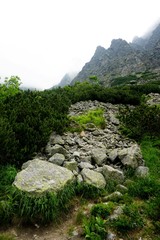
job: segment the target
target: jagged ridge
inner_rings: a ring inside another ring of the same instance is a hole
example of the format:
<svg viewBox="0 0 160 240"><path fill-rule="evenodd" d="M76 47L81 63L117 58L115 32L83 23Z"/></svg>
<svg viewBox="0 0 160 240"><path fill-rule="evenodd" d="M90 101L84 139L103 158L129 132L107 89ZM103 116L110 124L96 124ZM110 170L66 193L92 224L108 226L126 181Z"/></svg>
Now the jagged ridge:
<svg viewBox="0 0 160 240"><path fill-rule="evenodd" d="M116 77L125 76L136 73L143 72L150 70L153 70L159 67L160 63L160 23L150 35L149 37L143 38L135 38L132 43L128 43L128 42L122 39L116 39L112 40L111 45L108 49L98 46L93 56L89 62L85 64L85 65L79 73L73 80L71 84L73 84L78 81L82 82L83 81L88 80L90 76L96 75L101 83L109 86L112 79Z"/></svg>

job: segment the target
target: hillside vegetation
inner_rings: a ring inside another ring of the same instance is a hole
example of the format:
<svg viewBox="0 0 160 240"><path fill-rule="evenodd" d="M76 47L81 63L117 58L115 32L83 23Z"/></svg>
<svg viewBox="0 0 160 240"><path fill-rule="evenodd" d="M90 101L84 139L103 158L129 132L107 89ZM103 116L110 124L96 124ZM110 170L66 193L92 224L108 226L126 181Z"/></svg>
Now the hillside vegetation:
<svg viewBox="0 0 160 240"><path fill-rule="evenodd" d="M120 202L125 205L124 210L124 214L114 221L109 221L109 217L120 201L116 200L106 206L102 203L99 203L92 208L89 217L85 217L81 213L81 224L84 225L84 235L86 239L97 240L106 239L106 235L111 228L114 231L121 237L125 239L137 239L134 231L138 232L142 231L142 235L152 237L149 239L159 239L160 229L160 159L160 110L159 106L150 107L146 105L146 95L150 93L160 93L160 85L159 81L152 82L141 85L131 85L118 87L106 88L101 86L97 83L92 84L87 82L77 83L73 86L42 91L23 91L19 89L20 81L18 77L13 77L0 86L0 193L0 225L11 224L15 218L23 220L25 222L35 222L47 223L56 219L62 212L66 212L69 208L69 204L75 196L94 199L99 202L104 192L86 185L80 185L74 184L69 186L57 195L46 193L46 195L37 198L31 197L24 193L19 191L12 186L12 183L18 170L24 162L32 158L38 153L43 152L49 138L50 134L54 131L60 134L64 132L70 125L72 119L68 117L68 111L71 104L81 101L94 100L119 104L134 105L132 110L127 107L121 113L119 117L122 123L121 130L123 134L138 141L141 146L143 156L150 171L150 177L145 179L139 179L133 178L134 181L128 185L128 192ZM90 111L83 119L74 118L83 129L83 121L91 118L95 120L96 114ZM110 183L109 188L104 191L112 192L114 189L114 183ZM128 170L127 174L132 178L133 172ZM99 110L99 117L103 113ZM99 123L103 127L103 122Z"/></svg>

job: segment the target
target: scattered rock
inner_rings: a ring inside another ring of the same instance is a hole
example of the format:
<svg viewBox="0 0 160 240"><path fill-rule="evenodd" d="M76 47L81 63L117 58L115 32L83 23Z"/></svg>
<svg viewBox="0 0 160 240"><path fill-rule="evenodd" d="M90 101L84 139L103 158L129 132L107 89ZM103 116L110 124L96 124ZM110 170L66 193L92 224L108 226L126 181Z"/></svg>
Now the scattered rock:
<svg viewBox="0 0 160 240"><path fill-rule="evenodd" d="M60 145L64 145L65 142L64 141L62 138L62 136L58 135L54 132L53 132L50 137L50 144L54 144L52 145L56 144Z"/></svg>
<svg viewBox="0 0 160 240"><path fill-rule="evenodd" d="M41 157L36 156L37 159L42 159L66 168L71 171L75 175L79 182L83 180L91 184L98 186L105 186L107 181L111 179L116 181L121 184L124 180L123 168L131 167L137 170L137 174L141 175L146 174L138 167L144 165L140 148L136 143L120 134L118 129L119 121L116 117L119 111L119 107L123 108L123 105L115 105L108 103L104 103L96 101L84 101L71 105L69 115L79 115L91 109L102 108L104 111L104 115L106 122L106 129L98 129L92 122L85 125L85 130L80 133L75 132L73 133L69 132L59 135L54 132L51 135L45 150L46 154ZM30 160L27 163L23 164L22 169L26 169L30 164ZM123 192L122 186L116 190ZM82 171L82 177L80 172L80 171Z"/></svg>
<svg viewBox="0 0 160 240"><path fill-rule="evenodd" d="M83 162L79 163L78 167L81 169L87 168L90 169L94 169L95 167L91 164L87 162Z"/></svg>
<svg viewBox="0 0 160 240"><path fill-rule="evenodd" d="M110 232L107 234L107 238L105 239L110 240L116 240L117 239L116 235Z"/></svg>
<svg viewBox="0 0 160 240"><path fill-rule="evenodd" d="M143 164L142 154L139 146L136 143L134 144L130 147L129 148L125 148L121 150L118 151L118 156L124 166L130 167L134 168L134 169Z"/></svg>
<svg viewBox="0 0 160 240"><path fill-rule="evenodd" d="M92 158L97 165L102 165L105 161L107 158L106 152L105 148L95 148L91 150L93 151L92 152L91 155L92 153Z"/></svg>
<svg viewBox="0 0 160 240"><path fill-rule="evenodd" d="M78 164L74 159L70 161L66 161L63 166L71 171L75 171L78 172Z"/></svg>
<svg viewBox="0 0 160 240"><path fill-rule="evenodd" d="M111 194L104 197L103 200L104 202L111 201L117 201L123 198L121 197L123 196L122 193L121 193L117 191L116 191Z"/></svg>
<svg viewBox="0 0 160 240"><path fill-rule="evenodd" d="M55 154L51 157L50 157L48 161L52 163L56 164L60 166L62 166L65 160L65 156L63 154L57 153Z"/></svg>
<svg viewBox="0 0 160 240"><path fill-rule="evenodd" d="M149 168L144 166L140 166L136 169L135 174L137 177L147 177L149 174Z"/></svg>
<svg viewBox="0 0 160 240"><path fill-rule="evenodd" d="M124 176L123 172L117 169L115 169L112 167L108 165L104 165L102 169L102 172L106 180L106 181L113 180L114 180L118 183L122 183L124 180Z"/></svg>
<svg viewBox="0 0 160 240"><path fill-rule="evenodd" d="M116 186L116 190L122 193L123 194L127 192L128 192L128 188L126 186L119 184Z"/></svg>
<svg viewBox="0 0 160 240"><path fill-rule="evenodd" d="M53 146L49 144L48 144L46 148L46 153L50 156L52 156L57 153L60 153L64 155L67 155L67 153L66 149L61 146L62 145L56 144Z"/></svg>
<svg viewBox="0 0 160 240"><path fill-rule="evenodd" d="M122 213L123 215L123 206L118 206L113 212L113 213L109 218L110 220L114 220L118 218Z"/></svg>
<svg viewBox="0 0 160 240"><path fill-rule="evenodd" d="M102 174L93 170L91 170L86 168L82 170L81 173L82 176L84 181L85 182L94 186L98 188L104 188L106 184L106 182Z"/></svg>

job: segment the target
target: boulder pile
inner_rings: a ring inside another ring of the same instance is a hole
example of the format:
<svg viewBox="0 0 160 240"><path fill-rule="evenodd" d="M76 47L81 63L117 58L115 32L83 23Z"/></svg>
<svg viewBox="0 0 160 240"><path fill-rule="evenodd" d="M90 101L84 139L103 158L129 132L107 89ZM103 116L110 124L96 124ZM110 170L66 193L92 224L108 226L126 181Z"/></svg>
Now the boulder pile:
<svg viewBox="0 0 160 240"><path fill-rule="evenodd" d="M45 191L59 189L55 186L60 182L64 183L59 188L70 180L77 179L77 181L82 182L83 181L99 188L104 188L107 182L111 179L116 180L118 184L122 184L125 178L124 173L124 169L130 167L136 170L138 167L138 175L143 175L142 171L146 173L140 148L136 142L121 135L119 131L119 121L117 117L119 110L124 105L115 105L108 103L103 103L96 101L87 101L83 102L78 102L70 107L69 115L73 116L81 114L89 110L100 108L104 109L105 125L105 129L98 129L93 123L91 128L86 124L84 131L80 133L74 132L75 133L67 132L62 135L57 135L54 131L51 135L48 143L45 149L45 155L36 157L36 159L29 161L29 164L25 162L25 168L17 176L14 183L19 189L26 191L31 191L30 187L26 190L26 183L32 185L32 192L34 189L40 189L37 191ZM46 188L46 180L51 186Z"/></svg>

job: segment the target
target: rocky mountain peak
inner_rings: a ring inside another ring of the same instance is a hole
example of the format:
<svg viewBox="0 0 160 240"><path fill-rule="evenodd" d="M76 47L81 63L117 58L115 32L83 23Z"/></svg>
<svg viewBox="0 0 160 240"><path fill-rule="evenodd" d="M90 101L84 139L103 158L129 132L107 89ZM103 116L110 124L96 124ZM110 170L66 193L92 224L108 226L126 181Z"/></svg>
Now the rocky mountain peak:
<svg viewBox="0 0 160 240"><path fill-rule="evenodd" d="M111 52L111 50L118 55L120 54L132 52L132 50L131 46L127 43L128 42L122 39L113 39L111 43L111 45L109 49Z"/></svg>
<svg viewBox="0 0 160 240"><path fill-rule="evenodd" d="M104 47L98 46L93 56L89 62L85 64L85 65L76 77L73 79L72 84L78 81L84 81L88 79L91 75L96 75L101 83L109 87L113 78L119 77L123 77L131 74L135 74L139 72L144 72L148 70L154 70L159 67L160 63L160 23L151 33L144 37L139 38L139 37L134 38L133 42L129 43L122 39L113 39L109 48L105 49Z"/></svg>
<svg viewBox="0 0 160 240"><path fill-rule="evenodd" d="M96 49L95 54L94 52L94 56L98 56L98 58L101 54L102 56L106 50L104 47L100 46L99 45Z"/></svg>

